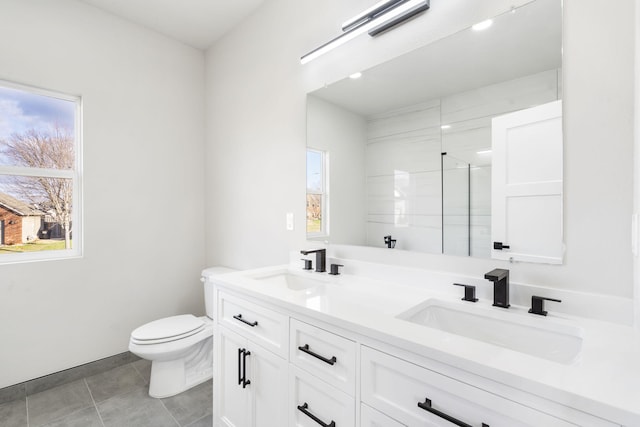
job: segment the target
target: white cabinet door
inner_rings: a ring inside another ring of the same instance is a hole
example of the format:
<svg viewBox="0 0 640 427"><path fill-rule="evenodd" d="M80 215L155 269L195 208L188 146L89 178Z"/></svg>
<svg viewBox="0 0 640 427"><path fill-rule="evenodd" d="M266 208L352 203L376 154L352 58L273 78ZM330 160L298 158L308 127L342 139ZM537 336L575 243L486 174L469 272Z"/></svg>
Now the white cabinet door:
<svg viewBox="0 0 640 427"><path fill-rule="evenodd" d="M287 357L288 350L289 320L287 316L263 306L223 292L218 293L218 315L217 322L225 327L238 333L269 350L279 355L283 358Z"/></svg>
<svg viewBox="0 0 640 427"><path fill-rule="evenodd" d="M255 427L287 426L288 376L288 364L286 360L249 341L248 346L250 353L248 357L246 378L251 382L247 387L250 392L250 403L252 418L250 426Z"/></svg>
<svg viewBox="0 0 640 427"><path fill-rule="evenodd" d="M553 102L497 117L492 120L492 258L498 259L556 264L561 264L563 257L563 148L562 123L562 101ZM502 250L494 249L496 241L510 247Z"/></svg>
<svg viewBox="0 0 640 427"><path fill-rule="evenodd" d="M361 406L361 418L360 427L405 427L405 425L398 422L376 410L363 403Z"/></svg>
<svg viewBox="0 0 640 427"><path fill-rule="evenodd" d="M290 364L290 380L289 427L316 427L323 425L338 427L348 427L355 426L355 402L354 398L295 366Z"/></svg>
<svg viewBox="0 0 640 427"><path fill-rule="evenodd" d="M331 332L316 327L306 323L291 319L290 328L290 361L328 383L351 395L355 394L356 362L356 346L354 342Z"/></svg>
<svg viewBox="0 0 640 427"><path fill-rule="evenodd" d="M433 427L454 425L447 418L456 419L459 425L481 426L483 423L492 427L575 427L576 425L554 417L496 395L370 348L362 346L361 359L361 397L362 401L410 427Z"/></svg>
<svg viewBox="0 0 640 427"><path fill-rule="evenodd" d="M216 394L218 395L217 420L217 425L224 427L244 427L248 426L249 418L249 395L239 381L242 375L241 369L243 364L241 349L246 348L247 340L241 336L227 329L221 327L216 342L218 357L219 368L218 383L216 386Z"/></svg>
<svg viewBox="0 0 640 427"><path fill-rule="evenodd" d="M219 360L221 364L219 374L220 385L216 388L219 403L218 410L218 425L226 427L263 427L286 426L287 420L287 401L288 364L286 360L280 357L238 334L221 326L218 341Z"/></svg>

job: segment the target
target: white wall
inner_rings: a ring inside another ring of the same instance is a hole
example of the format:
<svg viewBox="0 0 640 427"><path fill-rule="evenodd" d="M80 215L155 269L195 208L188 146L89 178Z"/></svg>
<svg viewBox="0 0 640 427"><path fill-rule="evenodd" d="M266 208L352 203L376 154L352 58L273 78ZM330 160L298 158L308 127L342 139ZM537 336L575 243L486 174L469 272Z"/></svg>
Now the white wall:
<svg viewBox="0 0 640 427"><path fill-rule="evenodd" d="M204 313L199 275L204 264L204 205L201 197L204 191L204 54L78 2L67 0L3 0L0 9L0 79L13 81L82 96L84 109L84 257L80 259L0 266L0 388L127 350L130 331L148 321L176 313Z"/></svg>
<svg viewBox="0 0 640 427"><path fill-rule="evenodd" d="M271 0L207 52L207 164L207 235L209 264L220 263L242 268L288 262L288 251L305 247L304 206L305 93L455 31L527 1L494 0L478 2L434 0L428 13L389 33L374 39L363 36L302 67L297 58L338 34L341 22L375 2L330 0L315 2L308 0ZM563 90L565 102L565 226L566 255L564 266L508 264L514 281L607 294L628 298L632 296L632 258L629 249L632 199L634 0L619 0L615 7L605 7L597 0L564 0L564 63ZM480 277L484 272L503 264L493 261L395 252L388 260L427 268L448 269ZM296 231L287 233L284 220L286 211L296 212ZM261 209L256 216L256 203Z"/></svg>
<svg viewBox="0 0 640 427"><path fill-rule="evenodd" d="M314 96L309 96L307 104L307 143L309 147L326 151L329 156L329 237L320 237L314 240L326 240L338 244L366 244L365 214L365 164L366 122L363 117Z"/></svg>
<svg viewBox="0 0 640 427"><path fill-rule="evenodd" d="M634 152L634 207L633 211L636 215L640 214L640 73L637 72L640 68L640 0L635 0L635 20L636 24L635 41L635 64L636 70L635 77L635 106L634 117L635 129ZM634 270L634 287L635 309L635 325L636 331L640 332L640 256L636 253L633 260ZM640 230L636 229L635 237L640 250Z"/></svg>

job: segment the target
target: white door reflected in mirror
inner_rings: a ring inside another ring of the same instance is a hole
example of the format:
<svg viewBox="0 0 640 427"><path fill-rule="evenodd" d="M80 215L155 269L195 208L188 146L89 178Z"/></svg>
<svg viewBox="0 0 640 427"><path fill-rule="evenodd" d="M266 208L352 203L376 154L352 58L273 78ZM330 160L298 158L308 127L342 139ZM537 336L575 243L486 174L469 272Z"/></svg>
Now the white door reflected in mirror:
<svg viewBox="0 0 640 427"><path fill-rule="evenodd" d="M492 151L493 157L492 180L492 258L498 259L556 264L561 264L563 259L562 207L563 203L563 167L562 100L549 103L497 117L492 120Z"/></svg>

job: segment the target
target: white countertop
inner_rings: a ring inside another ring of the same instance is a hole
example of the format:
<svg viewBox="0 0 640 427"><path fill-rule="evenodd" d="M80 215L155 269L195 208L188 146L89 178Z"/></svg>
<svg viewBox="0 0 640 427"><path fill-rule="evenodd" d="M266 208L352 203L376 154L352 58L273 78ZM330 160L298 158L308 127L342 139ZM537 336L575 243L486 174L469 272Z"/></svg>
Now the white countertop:
<svg viewBox="0 0 640 427"><path fill-rule="evenodd" d="M559 363L395 318L430 297L461 304L468 304L436 287L398 284L385 279L381 280L346 274L337 276L294 269L287 265L283 265L228 274L212 278L220 286L260 299L289 311L307 316L390 344L420 355L550 400L626 426L640 426L640 339L631 327L554 312L551 305L546 307L550 315L535 317L536 321L579 326L583 331L582 351L576 361L570 364ZM284 271L304 278L324 282L318 288L295 290L255 278ZM528 307L512 305L508 310L509 316L534 316L527 313ZM482 298L474 307L505 312L503 308L491 307L491 301Z"/></svg>

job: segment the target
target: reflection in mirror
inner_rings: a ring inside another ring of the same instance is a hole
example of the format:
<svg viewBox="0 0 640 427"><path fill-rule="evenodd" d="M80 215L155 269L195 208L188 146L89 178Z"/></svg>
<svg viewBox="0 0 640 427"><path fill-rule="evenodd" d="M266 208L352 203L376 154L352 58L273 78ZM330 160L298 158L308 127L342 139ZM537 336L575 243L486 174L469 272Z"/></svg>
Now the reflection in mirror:
<svg viewBox="0 0 640 427"><path fill-rule="evenodd" d="M310 93L308 97L307 143L309 148L326 152L332 159L327 174L333 184L324 219L331 221L331 230L321 237L333 243L386 247L391 239L396 249L467 256L489 257L491 245L491 124L494 117L561 99L561 0L536 0L485 22L482 29L469 28L363 72L359 79L347 78Z"/></svg>
<svg viewBox="0 0 640 427"><path fill-rule="evenodd" d="M306 168L307 172L306 213L307 223L306 229L308 236L318 237L327 235L328 228L326 219L326 202L327 196L326 187L326 152L309 148L307 152Z"/></svg>

